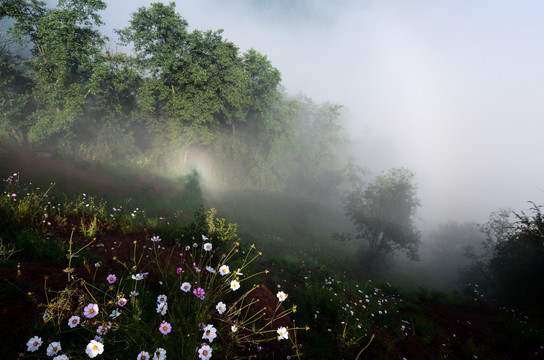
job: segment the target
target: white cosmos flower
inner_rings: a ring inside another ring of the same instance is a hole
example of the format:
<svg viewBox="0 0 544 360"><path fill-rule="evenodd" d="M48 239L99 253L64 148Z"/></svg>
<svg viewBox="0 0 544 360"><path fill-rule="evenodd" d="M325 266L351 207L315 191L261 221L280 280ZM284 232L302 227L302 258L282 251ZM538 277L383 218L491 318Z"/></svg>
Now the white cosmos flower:
<svg viewBox="0 0 544 360"><path fill-rule="evenodd" d="M203 333L202 339L205 339L210 341L211 343L215 339L217 335L216 332L217 331L215 327L212 325L208 324L203 328L204 334Z"/></svg>
<svg viewBox="0 0 544 360"><path fill-rule="evenodd" d="M37 350L41 345L42 344L42 340L40 337L36 336L34 336L26 344L28 348L27 349L28 352L33 352Z"/></svg>
<svg viewBox="0 0 544 360"><path fill-rule="evenodd" d="M235 280L232 280L230 284L231 289L234 291L235 291L240 288L240 284L239 281Z"/></svg>
<svg viewBox="0 0 544 360"><path fill-rule="evenodd" d="M219 273L223 276L224 276L230 273L230 270L228 265L222 265L219 269Z"/></svg>
<svg viewBox="0 0 544 360"><path fill-rule="evenodd" d="M141 273L137 274L131 276L132 278L133 279L137 281L143 280L144 279L144 275Z"/></svg>
<svg viewBox="0 0 544 360"><path fill-rule="evenodd" d="M278 340L287 339L288 339L288 333L286 328L285 327L281 327L277 329L278 336Z"/></svg>
<svg viewBox="0 0 544 360"><path fill-rule="evenodd" d="M166 314L168 307L167 302L163 302L165 303L158 303L157 306L157 313L161 313L161 315L166 315Z"/></svg>
<svg viewBox="0 0 544 360"><path fill-rule="evenodd" d="M237 331L238 329L236 325L232 325L231 328L231 330L233 333Z"/></svg>
<svg viewBox="0 0 544 360"><path fill-rule="evenodd" d="M55 355L61 350L61 346L60 342L53 342L51 343L50 343L46 351L47 356L51 356Z"/></svg>
<svg viewBox="0 0 544 360"><path fill-rule="evenodd" d="M68 356L64 354L56 356L52 359L55 360L69 360Z"/></svg>
<svg viewBox="0 0 544 360"><path fill-rule="evenodd" d="M110 315L109 316L113 319L114 319L121 315L121 311L118 309L114 309Z"/></svg>
<svg viewBox="0 0 544 360"><path fill-rule="evenodd" d="M182 287L180 287L182 291L186 292L190 291L191 287L191 284L187 282L185 282L180 286Z"/></svg>
<svg viewBox="0 0 544 360"><path fill-rule="evenodd" d="M87 346L85 351L87 355L91 358L93 358L100 354L102 354L104 350L104 348L103 344L95 340L91 340Z"/></svg>
<svg viewBox="0 0 544 360"><path fill-rule="evenodd" d="M205 251L211 251L212 249L212 244L208 242L209 243L205 243L203 246Z"/></svg>
<svg viewBox="0 0 544 360"><path fill-rule="evenodd" d="M206 270L211 273L215 273L216 272L215 269L210 266L206 266Z"/></svg>
<svg viewBox="0 0 544 360"><path fill-rule="evenodd" d="M154 353L153 360L162 360L166 359L166 350L162 348L157 348Z"/></svg>
<svg viewBox="0 0 544 360"><path fill-rule="evenodd" d="M160 303L165 303L167 300L167 296L163 294L164 295L159 295L157 299L157 302Z"/></svg>
<svg viewBox="0 0 544 360"><path fill-rule="evenodd" d="M283 302L288 296L289 295L283 292L284 291L279 291L276 296L277 296L278 300L281 302Z"/></svg>
<svg viewBox="0 0 544 360"><path fill-rule="evenodd" d="M226 305L222 302L219 302L216 306L216 308L219 314L223 314L226 310L227 309Z"/></svg>

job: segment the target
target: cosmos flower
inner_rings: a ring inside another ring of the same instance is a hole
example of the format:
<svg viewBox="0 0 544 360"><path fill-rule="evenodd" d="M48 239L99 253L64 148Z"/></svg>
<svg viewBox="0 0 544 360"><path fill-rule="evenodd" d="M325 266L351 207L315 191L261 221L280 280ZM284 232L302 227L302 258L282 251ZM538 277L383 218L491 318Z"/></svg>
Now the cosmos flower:
<svg viewBox="0 0 544 360"><path fill-rule="evenodd" d="M232 280L230 284L231 289L234 291L235 291L240 288L240 283L236 280Z"/></svg>
<svg viewBox="0 0 544 360"><path fill-rule="evenodd" d="M148 360L150 359L150 355L149 353L145 351L142 351L138 354L137 359L138 360Z"/></svg>
<svg viewBox="0 0 544 360"><path fill-rule="evenodd" d="M107 276L107 280L109 284L113 284L116 280L117 279L115 274L110 274Z"/></svg>
<svg viewBox="0 0 544 360"><path fill-rule="evenodd" d="M198 351L199 355L199 358L202 360L209 360L212 356L212 349L205 343L203 343Z"/></svg>
<svg viewBox="0 0 544 360"><path fill-rule="evenodd" d="M75 315L73 316L71 316L68 321L68 325L72 328L75 328L78 324L79 326L80 321L80 317Z"/></svg>
<svg viewBox="0 0 544 360"><path fill-rule="evenodd" d="M64 354L56 356L52 359L55 360L69 360L68 356Z"/></svg>
<svg viewBox="0 0 544 360"><path fill-rule="evenodd" d="M179 266L176 270L176 273L179 275L181 275L183 271L184 270L180 267Z"/></svg>
<svg viewBox="0 0 544 360"><path fill-rule="evenodd" d="M109 316L113 319L114 319L121 315L121 311L118 309L114 309L110 315Z"/></svg>
<svg viewBox="0 0 544 360"><path fill-rule="evenodd" d="M219 273L223 276L224 276L230 273L230 269L228 265L222 265L219 269Z"/></svg>
<svg viewBox="0 0 544 360"><path fill-rule="evenodd" d="M215 327L212 325L208 324L203 328L204 334L203 333L202 339L205 339L210 341L211 343L215 339L217 335L216 332L217 331Z"/></svg>
<svg viewBox="0 0 544 360"><path fill-rule="evenodd" d="M288 333L286 328L285 327L281 327L277 329L278 336L278 340L287 339L288 339Z"/></svg>
<svg viewBox="0 0 544 360"><path fill-rule="evenodd" d="M202 240L205 241L209 240L207 239L209 238L204 235L200 235L202 236Z"/></svg>
<svg viewBox="0 0 544 360"><path fill-rule="evenodd" d="M47 322L51 317L51 315L47 312L45 312L42 317L42 319L45 321L43 322Z"/></svg>
<svg viewBox="0 0 544 360"><path fill-rule="evenodd" d="M105 326L100 325L97 330L97 333L102 336L106 334L108 330L108 328L109 327Z"/></svg>
<svg viewBox="0 0 544 360"><path fill-rule="evenodd" d="M160 294L157 298L157 302L160 303L165 303L167 300L167 296L163 294L161 296Z"/></svg>
<svg viewBox="0 0 544 360"><path fill-rule="evenodd" d="M131 297L136 297L140 294L136 291L131 291L130 294Z"/></svg>
<svg viewBox="0 0 544 360"><path fill-rule="evenodd" d="M89 319L94 317L99 313L99 309L97 304L91 303L84 308L84 316Z"/></svg>
<svg viewBox="0 0 544 360"><path fill-rule="evenodd" d="M226 305L222 302L219 302L216 306L216 308L219 314L223 314L226 310L227 309Z"/></svg>
<svg viewBox="0 0 544 360"><path fill-rule="evenodd" d="M278 300L281 302L283 302L288 296L289 295L283 292L284 291L279 291L276 296L277 296Z"/></svg>
<svg viewBox="0 0 544 360"><path fill-rule="evenodd" d="M154 236L149 239L153 242L160 242L161 240L162 239L158 236Z"/></svg>
<svg viewBox="0 0 544 360"><path fill-rule="evenodd" d="M167 301L163 303L158 303L157 306L157 310L156 308L157 313L159 313L164 316L166 314L168 307Z"/></svg>
<svg viewBox="0 0 544 360"><path fill-rule="evenodd" d="M34 336L26 344L28 348L27 349L28 352L33 352L37 350L41 345L42 344L42 340L40 337L36 336Z"/></svg>
<svg viewBox="0 0 544 360"><path fill-rule="evenodd" d="M238 329L236 325L232 325L231 328L231 330L234 334Z"/></svg>
<svg viewBox="0 0 544 360"><path fill-rule="evenodd" d="M127 299L123 297L122 297L120 298L119 298L118 302L118 306L121 307L125 306L127 303Z"/></svg>
<svg viewBox="0 0 544 360"><path fill-rule="evenodd" d="M93 358L100 354L102 354L104 350L104 348L103 344L95 340L91 340L87 346L85 351L87 355L91 358Z"/></svg>
<svg viewBox="0 0 544 360"><path fill-rule="evenodd" d="M148 275L148 272L144 272L146 273L139 273L131 276L133 280L140 281L144 279L144 277Z"/></svg>
<svg viewBox="0 0 544 360"><path fill-rule="evenodd" d="M51 343L50 343L46 351L47 356L51 356L55 355L61 350L61 346L60 342L53 342Z"/></svg>
<svg viewBox="0 0 544 360"><path fill-rule="evenodd" d="M187 282L185 282L181 285L180 289L185 292L186 292L190 291L191 287L191 284Z"/></svg>
<svg viewBox="0 0 544 360"><path fill-rule="evenodd" d="M164 321L160 324L159 329L159 331L164 335L166 335L171 332L172 328L171 324L165 321Z"/></svg>
<svg viewBox="0 0 544 360"><path fill-rule="evenodd" d="M166 350L162 348L157 348L154 353L153 360L162 360L166 359Z"/></svg>
<svg viewBox="0 0 544 360"><path fill-rule="evenodd" d="M212 244L208 242L209 243L205 243L203 246L204 250L207 251L211 251L212 249Z"/></svg>
<svg viewBox="0 0 544 360"><path fill-rule="evenodd" d="M206 270L211 273L215 273L216 272L215 269L210 266L206 266Z"/></svg>
<svg viewBox="0 0 544 360"><path fill-rule="evenodd" d="M194 288L193 293L197 298L202 299L203 299L205 294L205 290L200 287L199 287L195 289Z"/></svg>

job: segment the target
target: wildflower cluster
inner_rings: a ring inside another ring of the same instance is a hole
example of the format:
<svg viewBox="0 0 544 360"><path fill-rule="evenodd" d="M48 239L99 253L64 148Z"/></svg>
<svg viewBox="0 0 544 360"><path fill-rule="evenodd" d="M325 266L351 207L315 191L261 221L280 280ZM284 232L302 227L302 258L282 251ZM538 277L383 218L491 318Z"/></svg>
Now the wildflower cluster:
<svg viewBox="0 0 544 360"><path fill-rule="evenodd" d="M264 314L254 306L258 300L250 296L256 285L246 285L248 280L263 273L249 273L248 266L261 255L252 245L247 252L239 252L240 243L236 243L225 249L229 242L216 239L209 235L201 235L198 241L192 237L189 243L184 244L180 239L174 246L164 246L160 235L153 234L142 243L135 239L133 253L129 260L113 259L113 263L107 266L100 263L94 264L94 282L89 282L72 275L68 285L72 289L60 292L45 305L46 325L55 327L49 332L59 334L63 344L71 344L66 354L81 358L83 353L89 358L94 358L104 353L115 354L120 351L137 359L165 359L169 353L184 354L183 358L211 359L216 354L221 357L247 352L262 346L263 342L290 340L295 356L299 354L296 337L289 336L298 329L293 326L284 325L274 328L273 324L279 319L287 319L291 309L284 311L280 304L289 296L281 290L277 295L277 308L263 322ZM50 341L46 350L47 355L63 359L61 340ZM27 352L39 351L43 339L35 335L27 343ZM58 311L58 303L68 304L63 311Z"/></svg>

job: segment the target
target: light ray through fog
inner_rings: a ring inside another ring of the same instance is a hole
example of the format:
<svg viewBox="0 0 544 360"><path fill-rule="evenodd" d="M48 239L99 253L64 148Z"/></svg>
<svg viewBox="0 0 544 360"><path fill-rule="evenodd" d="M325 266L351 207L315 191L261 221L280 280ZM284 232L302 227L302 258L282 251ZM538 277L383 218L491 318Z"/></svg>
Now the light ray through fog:
<svg viewBox="0 0 544 360"><path fill-rule="evenodd" d="M177 2L177 11L188 20L190 27L203 30L224 28L224 37L238 45L242 51L253 47L267 56L283 74L283 83L290 94L303 93L318 101L328 101L346 105L350 115L349 132L359 144L362 164L372 167L375 173L393 166L404 166L416 172L423 207L420 216L431 221L443 221L448 219L484 221L491 210L508 206L523 210L529 200L541 203L543 199L544 171L538 160L543 135L544 91L544 70L541 66L544 52L543 24L544 3L539 1L409 1L314 1L187 0ZM151 1L110 0L103 16L108 31L126 26L131 12Z"/></svg>

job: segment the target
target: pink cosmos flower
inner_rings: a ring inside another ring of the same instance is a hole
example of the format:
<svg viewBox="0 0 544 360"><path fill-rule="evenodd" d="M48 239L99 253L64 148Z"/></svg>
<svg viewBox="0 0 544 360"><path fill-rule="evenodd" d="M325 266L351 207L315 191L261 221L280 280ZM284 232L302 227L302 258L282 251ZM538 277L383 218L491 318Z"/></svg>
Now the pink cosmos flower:
<svg viewBox="0 0 544 360"><path fill-rule="evenodd" d="M212 348L208 345L205 343L203 343L198 351L199 355L199 358L202 360L209 360L212 356Z"/></svg>
<svg viewBox="0 0 544 360"><path fill-rule="evenodd" d="M172 327L171 324L165 321L164 321L160 324L159 331L164 335L166 335L171 332Z"/></svg>
<svg viewBox="0 0 544 360"><path fill-rule="evenodd" d="M193 289L193 293L197 298L202 299L203 299L205 294L205 290L200 287Z"/></svg>
<svg viewBox="0 0 544 360"><path fill-rule="evenodd" d="M91 303L84 308L84 316L89 319L94 317L99 313L99 309L97 304Z"/></svg>
<svg viewBox="0 0 544 360"><path fill-rule="evenodd" d="M138 354L137 359L138 360L148 360L150 359L150 355L149 353L145 351L142 351Z"/></svg>
<svg viewBox="0 0 544 360"><path fill-rule="evenodd" d="M70 317L68 321L68 325L72 328L76 327L80 322L80 317L75 315L71 317Z"/></svg>

